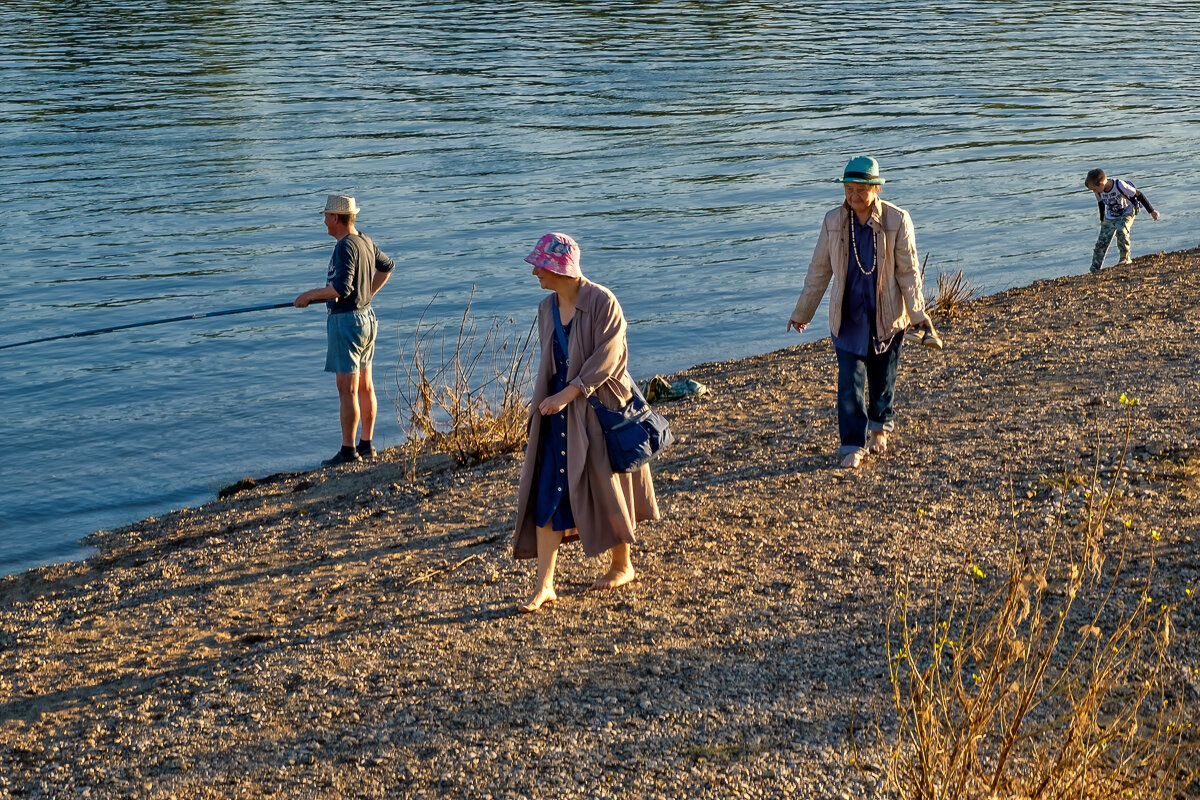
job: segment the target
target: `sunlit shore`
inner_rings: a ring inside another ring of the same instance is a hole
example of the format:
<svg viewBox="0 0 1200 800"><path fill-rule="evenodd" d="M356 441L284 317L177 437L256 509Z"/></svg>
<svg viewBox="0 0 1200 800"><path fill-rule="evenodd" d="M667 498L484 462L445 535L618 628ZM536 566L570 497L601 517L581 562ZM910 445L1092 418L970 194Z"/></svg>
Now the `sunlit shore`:
<svg viewBox="0 0 1200 800"><path fill-rule="evenodd" d="M95 535L96 557L0 579L0 789L17 797L861 797L882 787L890 695L885 625L898 573L934 584L961 572L968 553L983 577L1001 570L1015 531L1029 543L1086 507L1089 481L1121 486L1112 521L1136 534L1130 564L1156 550L1153 595L1175 605L1173 656L1184 674L1200 675L1200 618L1189 598L1200 576L1200 398L1195 347L1200 338L1200 249L1137 258L1131 266L1045 281L975 300L940 326L946 350L905 349L894 447L855 472L836 470L835 363L827 340L740 360L699 365L685 373L711 388L708 396L662 406L680 439L654 467L664 520L644 526L634 556L639 579L615 593L587 592L596 570L571 546L560 561L559 602L533 616L515 613L530 584L530 565L508 556L518 462L511 455L468 469L430 458L415 466L392 452L373 465L278 477L221 500ZM884 742L860 730L879 719Z"/></svg>

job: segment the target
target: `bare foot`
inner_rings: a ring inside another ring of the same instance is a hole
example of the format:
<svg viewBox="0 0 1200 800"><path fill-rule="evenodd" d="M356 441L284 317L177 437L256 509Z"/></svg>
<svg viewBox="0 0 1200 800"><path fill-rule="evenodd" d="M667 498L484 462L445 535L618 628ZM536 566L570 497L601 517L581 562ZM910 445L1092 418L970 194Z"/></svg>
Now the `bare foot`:
<svg viewBox="0 0 1200 800"><path fill-rule="evenodd" d="M861 451L855 451L844 456L840 462L840 467L844 469L857 469L861 464L863 459L863 455Z"/></svg>
<svg viewBox="0 0 1200 800"><path fill-rule="evenodd" d="M592 588L598 590L612 590L633 581L636 577L634 569L630 566L625 566L621 567L613 567L594 583Z"/></svg>
<svg viewBox="0 0 1200 800"><path fill-rule="evenodd" d="M520 606L519 611L522 613L532 613L538 611L543 605L557 601L557 595L553 589L542 589L535 593L526 604Z"/></svg>
<svg viewBox="0 0 1200 800"><path fill-rule="evenodd" d="M888 433L885 431L871 431L871 441L869 447L870 452L874 454L881 454L887 451L888 443Z"/></svg>

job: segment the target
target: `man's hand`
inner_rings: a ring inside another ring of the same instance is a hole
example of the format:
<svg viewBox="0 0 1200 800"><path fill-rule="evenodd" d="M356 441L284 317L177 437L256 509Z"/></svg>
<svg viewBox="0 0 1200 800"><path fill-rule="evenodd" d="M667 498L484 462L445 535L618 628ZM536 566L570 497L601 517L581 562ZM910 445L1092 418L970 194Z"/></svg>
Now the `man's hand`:
<svg viewBox="0 0 1200 800"><path fill-rule="evenodd" d="M795 329L797 333L801 333L807 328L807 323L799 323L789 319L787 326L786 332Z"/></svg>
<svg viewBox="0 0 1200 800"><path fill-rule="evenodd" d="M318 289L314 289L306 291L301 294L293 301L293 305L298 308L304 308L313 302L339 298L338 292L329 285Z"/></svg>
<svg viewBox="0 0 1200 800"><path fill-rule="evenodd" d="M1156 211L1152 211L1151 214L1152 219L1156 221L1158 220L1160 216L1158 212Z"/></svg>

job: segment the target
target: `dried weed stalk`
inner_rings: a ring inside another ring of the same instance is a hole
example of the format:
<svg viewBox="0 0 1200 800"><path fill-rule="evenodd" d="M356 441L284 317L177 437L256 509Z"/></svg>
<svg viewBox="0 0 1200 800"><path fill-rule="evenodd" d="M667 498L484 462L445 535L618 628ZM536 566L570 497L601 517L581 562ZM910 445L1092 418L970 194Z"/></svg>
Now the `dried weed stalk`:
<svg viewBox="0 0 1200 800"><path fill-rule="evenodd" d="M445 452L461 465L473 464L522 448L527 438L528 400L532 383L535 323L522 333L512 318L493 318L483 329L470 313L475 288L456 326L425 322L428 305L418 321L408 351L401 343L397 377L397 418L410 440L428 452Z"/></svg>
<svg viewBox="0 0 1200 800"><path fill-rule="evenodd" d="M933 297L926 302L928 313L937 315L947 320L952 319L961 313L968 302L979 295L981 290L964 277L964 273L960 270L953 274L939 271L937 279L936 291Z"/></svg>
<svg viewBox="0 0 1200 800"><path fill-rule="evenodd" d="M1015 540L1004 576L996 587L975 564L969 562L944 596L933 596L931 613L919 613L911 584L901 579L889 619L888 653L894 705L899 723L885 772L890 789L901 797L928 800L1019 798L1164 798L1195 789L1200 744L1180 679L1167 657L1172 635L1171 607L1151 598L1154 553L1137 562L1130 555L1132 524L1115 519L1116 477L1105 492L1093 493L1084 519L1070 529L1061 520L1039 553L1026 552L1013 514ZM1135 401L1121 397L1128 411L1122 460L1128 449Z"/></svg>

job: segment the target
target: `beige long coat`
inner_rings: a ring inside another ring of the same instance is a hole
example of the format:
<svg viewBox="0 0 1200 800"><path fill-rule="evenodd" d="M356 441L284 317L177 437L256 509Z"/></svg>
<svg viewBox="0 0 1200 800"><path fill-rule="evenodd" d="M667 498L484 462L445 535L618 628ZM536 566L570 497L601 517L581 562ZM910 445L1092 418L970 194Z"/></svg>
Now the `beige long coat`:
<svg viewBox="0 0 1200 800"><path fill-rule="evenodd" d="M594 557L621 543L634 543L636 522L660 517L648 464L635 473L614 473L610 466L602 429L587 397L593 394L608 408L623 408L632 395L627 365L626 321L616 297L606 288L582 278L569 344L567 383L578 387L584 394L567 405L567 473L571 507L579 536L572 534L564 540L580 539L585 553ZM532 396L528 443L519 485L514 542L514 558L535 558L537 554L535 511L536 503L534 478L541 451L542 416L537 407L547 396L556 367L553 352L555 333L552 308L557 296L552 292L537 307L541 352Z"/></svg>

